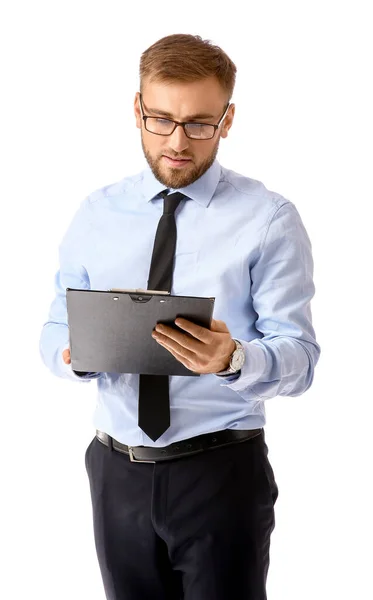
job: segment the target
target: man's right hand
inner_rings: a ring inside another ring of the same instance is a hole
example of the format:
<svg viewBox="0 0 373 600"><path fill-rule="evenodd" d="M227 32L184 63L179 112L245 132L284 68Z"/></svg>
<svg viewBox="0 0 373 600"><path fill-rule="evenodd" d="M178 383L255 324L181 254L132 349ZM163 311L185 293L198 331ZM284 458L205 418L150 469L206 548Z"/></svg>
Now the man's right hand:
<svg viewBox="0 0 373 600"><path fill-rule="evenodd" d="M63 351L62 356L63 360L65 364L71 364L70 350L68 349L67 349Z"/></svg>
<svg viewBox="0 0 373 600"><path fill-rule="evenodd" d="M62 357L65 364L70 365L71 363L70 349L63 350ZM91 376L96 374L94 373L85 372L81 371L77 371L73 370L74 373L79 377L86 377L87 375Z"/></svg>

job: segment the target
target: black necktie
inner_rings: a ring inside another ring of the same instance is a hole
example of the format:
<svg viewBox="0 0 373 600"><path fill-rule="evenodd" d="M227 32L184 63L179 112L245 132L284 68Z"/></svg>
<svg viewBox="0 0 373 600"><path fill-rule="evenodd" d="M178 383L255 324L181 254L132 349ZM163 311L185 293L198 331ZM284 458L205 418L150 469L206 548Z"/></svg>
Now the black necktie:
<svg viewBox="0 0 373 600"><path fill-rule="evenodd" d="M176 192L167 196L168 189L160 194L164 197L164 212L159 222L155 237L148 282L148 290L163 290L171 292L176 242L176 225L174 213L181 200L186 197L182 193ZM139 427L155 442L170 426L169 379L168 375L160 375L140 374L139 385L139 397L138 420Z"/></svg>

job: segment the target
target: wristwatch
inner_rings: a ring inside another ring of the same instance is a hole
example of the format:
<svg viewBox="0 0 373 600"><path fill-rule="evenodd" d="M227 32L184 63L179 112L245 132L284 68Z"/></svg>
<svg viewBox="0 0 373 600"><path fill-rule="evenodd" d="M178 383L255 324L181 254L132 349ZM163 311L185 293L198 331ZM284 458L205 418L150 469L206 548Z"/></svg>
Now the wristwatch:
<svg viewBox="0 0 373 600"><path fill-rule="evenodd" d="M230 357L230 365L228 369L214 374L220 376L225 376L234 374L238 372L242 367L245 361L245 351L243 345L237 340L233 338L233 340L236 344L236 348Z"/></svg>

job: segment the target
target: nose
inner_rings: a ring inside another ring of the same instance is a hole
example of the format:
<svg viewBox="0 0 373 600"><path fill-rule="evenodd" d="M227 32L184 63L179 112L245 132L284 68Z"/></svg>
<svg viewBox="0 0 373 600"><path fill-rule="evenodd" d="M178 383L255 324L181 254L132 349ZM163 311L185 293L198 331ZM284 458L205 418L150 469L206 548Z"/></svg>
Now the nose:
<svg viewBox="0 0 373 600"><path fill-rule="evenodd" d="M169 138L170 142L170 146L175 153L179 153L188 148L189 144L189 140L184 131L182 126L177 126L174 132Z"/></svg>

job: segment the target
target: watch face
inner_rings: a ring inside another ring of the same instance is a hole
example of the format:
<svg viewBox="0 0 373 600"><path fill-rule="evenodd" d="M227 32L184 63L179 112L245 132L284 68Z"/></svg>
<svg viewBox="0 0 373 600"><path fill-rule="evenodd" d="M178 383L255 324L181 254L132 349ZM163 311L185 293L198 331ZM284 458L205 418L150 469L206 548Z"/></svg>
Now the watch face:
<svg viewBox="0 0 373 600"><path fill-rule="evenodd" d="M236 370L240 370L244 362L245 354L243 350L239 348L240 349L237 349L232 358L232 367Z"/></svg>

